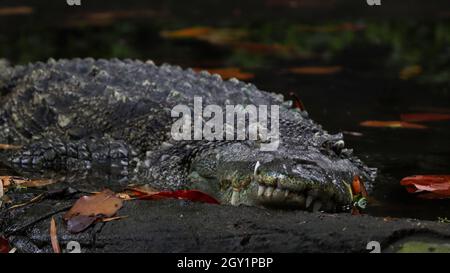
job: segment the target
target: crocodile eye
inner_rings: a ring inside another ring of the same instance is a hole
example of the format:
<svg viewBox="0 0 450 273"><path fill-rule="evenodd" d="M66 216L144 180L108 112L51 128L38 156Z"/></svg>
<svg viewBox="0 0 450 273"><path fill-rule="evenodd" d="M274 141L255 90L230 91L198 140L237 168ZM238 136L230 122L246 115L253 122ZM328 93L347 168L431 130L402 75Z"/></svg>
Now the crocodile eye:
<svg viewBox="0 0 450 273"><path fill-rule="evenodd" d="M294 159L294 160L297 165L301 165L303 166L308 165L313 166L317 166L317 163L313 161L306 159Z"/></svg>

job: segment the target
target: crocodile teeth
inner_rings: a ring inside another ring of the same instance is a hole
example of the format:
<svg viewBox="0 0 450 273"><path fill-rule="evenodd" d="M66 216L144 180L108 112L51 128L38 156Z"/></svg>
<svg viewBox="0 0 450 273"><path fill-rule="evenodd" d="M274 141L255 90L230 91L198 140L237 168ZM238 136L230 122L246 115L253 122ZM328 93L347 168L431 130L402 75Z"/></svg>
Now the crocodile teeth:
<svg viewBox="0 0 450 273"><path fill-rule="evenodd" d="M260 197L264 194L266 187L261 185L259 185L258 190L258 194L257 192L258 197Z"/></svg>
<svg viewBox="0 0 450 273"><path fill-rule="evenodd" d="M284 195L282 191L283 190L281 190L278 188L276 188L273 194L273 197L277 199L281 199Z"/></svg>
<svg viewBox="0 0 450 273"><path fill-rule="evenodd" d="M338 149L343 149L345 145L345 142L342 140L338 140L340 141L335 142L334 147Z"/></svg>
<svg viewBox="0 0 450 273"><path fill-rule="evenodd" d="M322 203L320 201L316 201L313 206L313 207L312 211L315 212L319 211L322 206Z"/></svg>
<svg viewBox="0 0 450 273"><path fill-rule="evenodd" d="M261 165L259 161L257 161L255 165L254 171L254 175L256 175L258 170L258 169Z"/></svg>
<svg viewBox="0 0 450 273"><path fill-rule="evenodd" d="M273 191L274 193L274 188L269 186L265 191L265 196L268 197L272 197Z"/></svg>
<svg viewBox="0 0 450 273"><path fill-rule="evenodd" d="M313 201L313 197L310 195L308 195L306 201L306 208L308 208L311 204Z"/></svg>
<svg viewBox="0 0 450 273"><path fill-rule="evenodd" d="M292 199L296 204L301 206L302 207L306 206L305 205L305 199L304 195L300 194L301 195L294 195Z"/></svg>
<svg viewBox="0 0 450 273"><path fill-rule="evenodd" d="M239 192L234 190L233 191L231 199L231 205L236 206L238 204L239 200Z"/></svg>

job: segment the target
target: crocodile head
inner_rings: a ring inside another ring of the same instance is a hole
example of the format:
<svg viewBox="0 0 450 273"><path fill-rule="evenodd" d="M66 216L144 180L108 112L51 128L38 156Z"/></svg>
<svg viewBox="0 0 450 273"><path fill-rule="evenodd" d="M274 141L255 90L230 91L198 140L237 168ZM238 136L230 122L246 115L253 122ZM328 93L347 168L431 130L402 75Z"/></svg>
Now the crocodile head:
<svg viewBox="0 0 450 273"><path fill-rule="evenodd" d="M299 123L286 122L281 124L280 133L287 132L281 139L278 149L271 151L261 151L260 144L256 141L235 142L208 149L196 156L191 165L190 176L196 187L213 194L224 203L255 205L283 208L293 208L313 211L317 210L331 212L344 210L350 207L352 201L352 197L350 185L354 176L358 175L369 190L376 174L375 170L367 167L358 159L351 154L352 150L344 148L343 134L330 135L312 123L300 130Z"/></svg>

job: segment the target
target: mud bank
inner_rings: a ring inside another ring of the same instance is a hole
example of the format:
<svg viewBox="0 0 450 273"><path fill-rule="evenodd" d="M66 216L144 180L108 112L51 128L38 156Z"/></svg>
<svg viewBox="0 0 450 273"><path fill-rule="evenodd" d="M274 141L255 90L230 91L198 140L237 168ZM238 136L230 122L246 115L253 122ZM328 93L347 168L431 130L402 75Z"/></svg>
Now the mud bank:
<svg viewBox="0 0 450 273"><path fill-rule="evenodd" d="M76 241L80 243L82 252L301 252L370 252L366 248L369 241L379 241L382 251L409 251L411 247L400 248L403 243L419 241L432 244L432 248L419 248L420 251L445 250L450 241L450 225L441 223L408 219L386 219L367 216L352 216L348 214L336 214L314 213L299 211L278 211L246 206L237 207L203 204L175 200L153 201L127 201L118 214L127 218L121 220L98 224L79 234L68 233L62 220L63 213L73 204L73 200L45 200L33 205L13 210L3 210L0 214L0 230L19 252L52 252L49 231L51 215L57 220L58 235L63 250L69 241Z"/></svg>

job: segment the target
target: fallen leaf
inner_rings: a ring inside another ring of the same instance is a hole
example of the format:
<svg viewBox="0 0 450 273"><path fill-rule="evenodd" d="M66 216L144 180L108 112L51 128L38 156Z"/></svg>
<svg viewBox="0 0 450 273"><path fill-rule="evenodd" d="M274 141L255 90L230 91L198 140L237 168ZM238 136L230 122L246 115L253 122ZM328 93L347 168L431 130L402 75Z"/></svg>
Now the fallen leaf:
<svg viewBox="0 0 450 273"><path fill-rule="evenodd" d="M410 193L418 193L418 197L426 199L439 199L450 198L450 175L417 175L415 176L406 177L401 180L400 184L406 187L406 190Z"/></svg>
<svg viewBox="0 0 450 273"><path fill-rule="evenodd" d="M399 78L403 80L408 80L418 76L421 74L422 74L423 70L421 66L417 65L413 65L403 68L399 73Z"/></svg>
<svg viewBox="0 0 450 273"><path fill-rule="evenodd" d="M0 150L16 150L21 148L21 146L6 144L0 144Z"/></svg>
<svg viewBox="0 0 450 273"><path fill-rule="evenodd" d="M218 45L230 45L235 43L243 38L247 36L247 31L240 29L216 28L207 27L203 27L195 27L187 28L176 30L163 31L160 33L161 37L168 39L194 39L203 41Z"/></svg>
<svg viewBox="0 0 450 273"><path fill-rule="evenodd" d="M208 27L192 27L190 28L186 28L177 30L169 31L163 31L161 32L161 36L165 38L176 39L197 38L203 37L210 34L213 30L212 28Z"/></svg>
<svg viewBox="0 0 450 273"><path fill-rule="evenodd" d="M231 46L235 49L244 51L252 54L267 55L272 55L276 54L285 55L291 56L300 55L300 54L295 48L284 45L278 44L264 44L252 42L236 42L231 44Z"/></svg>
<svg viewBox="0 0 450 273"><path fill-rule="evenodd" d="M107 217L111 217L116 214L123 204L123 200L115 196L113 192L109 190L105 190L100 193L90 196L84 196L77 200L73 207L63 216L66 221L75 216L81 215L86 216L92 216L96 217L98 216Z"/></svg>
<svg viewBox="0 0 450 273"><path fill-rule="evenodd" d="M28 6L17 6L15 7L0 7L0 16L22 15L26 15L34 13L33 12L33 8Z"/></svg>
<svg viewBox="0 0 450 273"><path fill-rule="evenodd" d="M132 200L136 199L132 197L128 194L126 193L119 193L115 195L117 196L117 197L122 199L126 201Z"/></svg>
<svg viewBox="0 0 450 273"><path fill-rule="evenodd" d="M51 218L50 227L50 235L52 248L54 253L61 253L61 251L57 235L57 231L56 222L54 218L54 217Z"/></svg>
<svg viewBox="0 0 450 273"><path fill-rule="evenodd" d="M166 191L158 191L150 187L145 188L141 187L129 189L134 192L136 197L141 200L155 200L159 199L172 198L192 201L195 202L200 202L214 204L220 204L220 202L214 198L200 191L194 190L188 190Z"/></svg>
<svg viewBox="0 0 450 273"><path fill-rule="evenodd" d="M151 17L156 15L156 11L145 9L140 10L119 10L115 11L113 10L109 11L89 12L84 12L79 15L72 17L65 21L65 27L77 27L89 25L90 26L106 26L110 25L119 20L131 18L144 18Z"/></svg>
<svg viewBox="0 0 450 273"><path fill-rule="evenodd" d="M29 188L34 188L41 187L56 183L57 182L56 180L48 179L30 179L21 177L13 176L0 176L0 181L2 181L5 188L8 188L12 186L17 186Z"/></svg>
<svg viewBox="0 0 450 273"><path fill-rule="evenodd" d="M134 197L138 197L143 196L155 194L159 192L161 192L160 191L146 184L146 185L131 186L131 185L126 189L132 192L129 194Z"/></svg>
<svg viewBox="0 0 450 273"><path fill-rule="evenodd" d="M1 207L3 202L4 192L3 183L0 179L0 209Z"/></svg>
<svg viewBox="0 0 450 273"><path fill-rule="evenodd" d="M294 74L303 75L328 75L335 74L341 71L343 67L339 66L326 66L318 67L314 66L311 66L307 67L297 67L289 68L288 71Z"/></svg>
<svg viewBox="0 0 450 273"><path fill-rule="evenodd" d="M367 27L363 24L345 23L341 23L343 24L333 25L318 26L310 25L299 25L297 28L298 31L303 32L318 32L329 33L333 32L350 31L354 32L363 30Z"/></svg>
<svg viewBox="0 0 450 273"><path fill-rule="evenodd" d="M115 217L105 218L101 219L101 222L105 223L109 222L123 219L128 218L128 216L117 216Z"/></svg>
<svg viewBox="0 0 450 273"><path fill-rule="evenodd" d="M72 233L78 233L83 231L93 224L97 219L97 217L96 216L76 215L67 220L67 230Z"/></svg>
<svg viewBox="0 0 450 273"><path fill-rule="evenodd" d="M220 75L223 79L227 79L234 78L241 80L249 80L253 78L254 78L254 74L242 71L240 68L230 67L226 68L205 68L207 69L201 68L194 68L195 71L199 72L203 70L207 70L208 72L212 74L216 74Z"/></svg>
<svg viewBox="0 0 450 273"><path fill-rule="evenodd" d="M361 192L361 183L359 179L359 176L354 176L352 183L352 189L354 194L360 194Z"/></svg>
<svg viewBox="0 0 450 273"><path fill-rule="evenodd" d="M432 113L409 113L407 114L401 114L400 117L402 121L411 122L419 122L438 121L443 121L450 120L450 114Z"/></svg>
<svg viewBox="0 0 450 273"><path fill-rule="evenodd" d="M306 109L303 103L299 97L294 92L290 92L289 95L292 99L293 103L293 108L298 109L301 111L305 111Z"/></svg>
<svg viewBox="0 0 450 273"><path fill-rule="evenodd" d="M10 245L9 244L8 240L3 237L0 237L0 253L8 253L11 249Z"/></svg>
<svg viewBox="0 0 450 273"><path fill-rule="evenodd" d="M360 123L361 126L367 127L388 128L397 128L416 129L425 129L429 127L422 125L408 122L400 121L379 121L373 120L375 121L365 121Z"/></svg>
<svg viewBox="0 0 450 273"><path fill-rule="evenodd" d="M26 202L9 207L10 210L15 209L29 205L37 202L41 200L45 195L45 193L42 193L34 197L30 200Z"/></svg>

